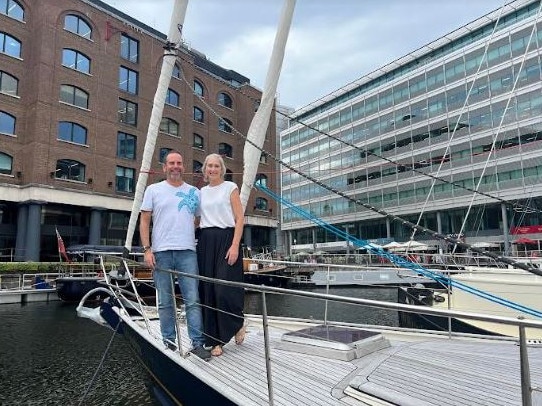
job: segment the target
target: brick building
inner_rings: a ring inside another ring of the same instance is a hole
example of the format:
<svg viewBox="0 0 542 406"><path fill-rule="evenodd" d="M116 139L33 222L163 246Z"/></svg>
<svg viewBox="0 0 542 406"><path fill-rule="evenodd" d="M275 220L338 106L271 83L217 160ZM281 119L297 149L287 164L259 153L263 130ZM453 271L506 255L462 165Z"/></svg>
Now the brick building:
<svg viewBox="0 0 542 406"><path fill-rule="evenodd" d="M165 35L97 0L8 0L0 3L0 252L4 261L12 252L16 260L49 260L57 258L56 227L67 244L123 245L166 40ZM182 46L169 88L159 133L149 183L162 180L161 159L171 148L183 152L186 172L185 181L202 187L201 164L209 153L221 153L225 158L229 178L240 186L242 180L244 140L234 129L245 135L261 96L261 91L250 85L250 80L238 73L214 64L198 51ZM244 243L254 249L275 244L276 204L254 189L246 209ZM257 176L271 188L276 188L277 182L273 163L262 160ZM275 115L272 116L264 148L275 151ZM137 232L133 244L139 243Z"/></svg>

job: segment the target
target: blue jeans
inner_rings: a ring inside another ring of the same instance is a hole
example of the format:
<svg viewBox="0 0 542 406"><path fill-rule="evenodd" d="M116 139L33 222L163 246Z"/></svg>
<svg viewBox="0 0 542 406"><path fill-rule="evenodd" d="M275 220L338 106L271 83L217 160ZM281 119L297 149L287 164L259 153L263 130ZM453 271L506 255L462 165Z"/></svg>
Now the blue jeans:
<svg viewBox="0 0 542 406"><path fill-rule="evenodd" d="M173 273L165 271L167 270L182 272L189 274L198 275L198 269L196 252L191 250L170 250L155 253L156 267L153 273L153 277L158 294L158 311L162 336L164 340L169 340L176 343L176 308L172 283ZM198 279L177 275L177 277L186 310L186 317L188 330L188 334L194 346L202 346L205 342L203 331L202 313L199 301L198 283Z"/></svg>

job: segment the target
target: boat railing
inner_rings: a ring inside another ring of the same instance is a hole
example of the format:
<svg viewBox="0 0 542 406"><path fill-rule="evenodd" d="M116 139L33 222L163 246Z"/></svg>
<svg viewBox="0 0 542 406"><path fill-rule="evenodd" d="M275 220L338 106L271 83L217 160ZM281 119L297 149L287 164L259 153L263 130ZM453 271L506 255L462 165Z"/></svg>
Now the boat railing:
<svg viewBox="0 0 542 406"><path fill-rule="evenodd" d="M62 273L21 273L19 274L12 274L0 275L0 291L17 291L39 289L51 289L55 288L56 282L55 282L58 277L62 276Z"/></svg>
<svg viewBox="0 0 542 406"><path fill-rule="evenodd" d="M268 298L273 295L292 296L298 299L316 300L324 303L325 310L323 320L310 316L301 316L305 320L309 319L315 324L322 324L332 326L353 326L370 329L386 330L400 334L417 332L430 336L438 336L449 339L456 337L468 337L489 340L503 340L519 343L519 354L522 400L524 405L532 405L532 391L540 389L531 387L528 354L528 345L540 345L540 339L533 343L527 339L526 329L534 329L538 332L542 332L542 320L527 319L522 317L514 318L462 311L411 305L395 302L335 295L333 294L290 289L215 279L198 275L176 272L177 276L196 278L201 282L212 283L233 287L241 288L246 291L260 296L261 312L260 316L263 330L267 377L270 405L273 399L272 386L272 376L269 326L270 322L282 320L281 315L270 315L267 308ZM518 338L510 337L485 336L473 334L458 333L451 331L443 332L403 328L392 326L384 326L373 324L361 324L357 322L329 321L327 310L328 303L345 306L345 305L360 306L398 312L420 313L428 315L481 321L515 326L518 330ZM134 302L132 298L132 308L138 311L144 319L148 332L153 335L145 307L141 299ZM179 353L184 354L181 345L181 330L177 329L179 348ZM307 307L311 312L316 311L317 306L312 305ZM121 289L120 297L124 296Z"/></svg>
<svg viewBox="0 0 542 406"><path fill-rule="evenodd" d="M527 341L526 329L537 329L542 333L542 320L527 319L521 316L516 318L497 316L493 315L412 305L368 299L342 296L332 294L254 285L245 283L222 280L199 276L180 273L180 275L199 279L202 282L214 283L229 286L242 288L249 292L260 294L262 324L264 335L265 355L267 360L271 361L268 326L269 322L269 315L267 309L267 299L269 295L286 295L324 301L326 310L324 318L321 322L326 325L337 324L328 320L327 315L327 303L334 303L349 305L365 306L372 308L430 315L443 317L467 319L515 326L518 330L518 338L511 337L507 340L518 342L519 348L521 385L523 405L532 405L532 390L540 390L531 387L528 354L528 345L539 345L541 340ZM485 336L448 331L444 333L448 338L457 337L473 337L500 340L506 339L502 337ZM272 389L272 378L270 364L267 368L268 380L268 387ZM394 331L412 332L421 330L406 329L395 327L388 328ZM443 332L424 331L425 334L435 334L443 336ZM269 393L269 399L273 399L272 393ZM377 327L374 325L370 325L366 328ZM344 325L349 323L338 323Z"/></svg>

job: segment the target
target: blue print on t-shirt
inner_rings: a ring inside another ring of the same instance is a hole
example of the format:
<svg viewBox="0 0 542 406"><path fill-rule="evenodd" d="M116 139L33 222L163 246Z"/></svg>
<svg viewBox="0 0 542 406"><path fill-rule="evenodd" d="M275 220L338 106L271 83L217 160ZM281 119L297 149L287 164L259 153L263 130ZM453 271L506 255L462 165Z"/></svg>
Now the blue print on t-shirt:
<svg viewBox="0 0 542 406"><path fill-rule="evenodd" d="M196 194L196 188L191 188L187 195L181 191L177 192L176 195L181 198L181 200L178 205L178 209L180 212L185 205L189 211L193 214L196 212L199 202L198 196Z"/></svg>

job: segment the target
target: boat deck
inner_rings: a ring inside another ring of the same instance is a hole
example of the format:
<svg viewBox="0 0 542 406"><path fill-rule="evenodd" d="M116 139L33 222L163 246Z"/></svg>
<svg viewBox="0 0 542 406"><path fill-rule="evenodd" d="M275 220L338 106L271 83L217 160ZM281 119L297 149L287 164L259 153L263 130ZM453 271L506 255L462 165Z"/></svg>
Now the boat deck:
<svg viewBox="0 0 542 406"><path fill-rule="evenodd" d="M328 350L316 346L284 343L282 336L286 331L305 328L306 324L275 320L269 330L273 393L275 405L449 405L522 405L519 347L516 343L493 340L449 339L442 337L419 339L420 334L389 332L382 333L391 345L350 360L332 359L324 356ZM246 405L269 405L263 332L260 319L247 317L247 333L243 345L237 345L232 341L225 346L223 355L206 362L194 356L182 357L178 352L166 351L171 356L186 367L205 381L212 382L223 390L234 403ZM533 404L542 405L542 344L530 346L528 351L533 391ZM150 321L151 334L155 339L157 346L161 346L158 319ZM182 350L187 351L190 345L184 324L182 330ZM145 324L141 319L137 324L145 329Z"/></svg>

